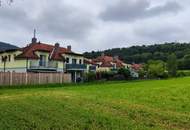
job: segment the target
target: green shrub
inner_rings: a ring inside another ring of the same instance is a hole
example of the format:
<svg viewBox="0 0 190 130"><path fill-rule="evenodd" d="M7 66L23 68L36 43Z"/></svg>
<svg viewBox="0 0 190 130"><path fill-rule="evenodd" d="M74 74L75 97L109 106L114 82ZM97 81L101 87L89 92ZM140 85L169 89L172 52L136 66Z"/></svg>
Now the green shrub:
<svg viewBox="0 0 190 130"><path fill-rule="evenodd" d="M177 77L179 77L190 76L190 70L181 70L183 71L178 71L177 73Z"/></svg>
<svg viewBox="0 0 190 130"><path fill-rule="evenodd" d="M111 71L109 72L102 72L102 78L107 80L111 80L112 78L115 74L116 73Z"/></svg>
<svg viewBox="0 0 190 130"><path fill-rule="evenodd" d="M122 75L127 79L131 78L130 77L130 70L128 69L122 68L118 70L118 74L121 75Z"/></svg>
<svg viewBox="0 0 190 130"><path fill-rule="evenodd" d="M88 72L90 73L86 73L84 77L85 77L85 82L91 82L96 80L96 73L92 72Z"/></svg>

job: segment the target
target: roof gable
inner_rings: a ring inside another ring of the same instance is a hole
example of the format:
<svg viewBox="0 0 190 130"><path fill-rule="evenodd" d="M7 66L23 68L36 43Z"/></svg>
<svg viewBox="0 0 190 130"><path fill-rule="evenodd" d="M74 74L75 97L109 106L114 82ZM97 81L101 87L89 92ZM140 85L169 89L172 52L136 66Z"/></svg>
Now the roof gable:
<svg viewBox="0 0 190 130"><path fill-rule="evenodd" d="M33 43L25 47L20 49L23 53L17 56L17 58L24 58L33 59L37 59L39 58L38 55L35 54L36 50L37 51L47 52L51 54L52 52L52 56L50 57L51 59L49 60L61 60L64 58L61 55L65 53L71 52L67 50L67 48L60 47L56 48L56 46L51 45L43 43Z"/></svg>

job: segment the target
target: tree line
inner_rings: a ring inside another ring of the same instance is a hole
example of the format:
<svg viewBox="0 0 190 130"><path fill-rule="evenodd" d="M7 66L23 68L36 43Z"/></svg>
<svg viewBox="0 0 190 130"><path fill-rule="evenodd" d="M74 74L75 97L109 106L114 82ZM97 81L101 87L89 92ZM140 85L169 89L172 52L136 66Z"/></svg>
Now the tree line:
<svg viewBox="0 0 190 130"><path fill-rule="evenodd" d="M165 63L169 62L168 61L168 58L172 55L176 57L177 67L177 68L181 70L185 70L190 69L190 43L178 43L174 42L172 43L157 44L153 45L134 46L127 48L115 48L102 51L98 51L86 52L84 54L85 57L90 58L95 58L99 56L103 53L106 55L113 56L119 56L121 60L122 60L126 63L144 63L146 64L152 60L153 61L162 61Z"/></svg>

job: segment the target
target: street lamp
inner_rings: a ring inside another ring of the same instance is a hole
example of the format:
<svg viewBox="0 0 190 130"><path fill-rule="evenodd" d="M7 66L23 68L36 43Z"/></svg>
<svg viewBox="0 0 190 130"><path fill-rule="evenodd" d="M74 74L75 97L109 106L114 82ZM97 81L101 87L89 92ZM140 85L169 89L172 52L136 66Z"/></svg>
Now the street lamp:
<svg viewBox="0 0 190 130"><path fill-rule="evenodd" d="M6 64L8 56L7 58L7 56L3 56L2 59L2 60L4 64L4 73L6 69Z"/></svg>

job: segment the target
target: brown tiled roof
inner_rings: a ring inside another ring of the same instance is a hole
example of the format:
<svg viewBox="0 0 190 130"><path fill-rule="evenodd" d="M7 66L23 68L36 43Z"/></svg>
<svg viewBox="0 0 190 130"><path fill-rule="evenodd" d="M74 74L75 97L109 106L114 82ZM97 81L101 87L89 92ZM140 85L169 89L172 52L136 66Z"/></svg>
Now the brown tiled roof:
<svg viewBox="0 0 190 130"><path fill-rule="evenodd" d="M115 63L117 68L121 68L125 66L124 65L123 66L124 62L118 59L112 58L114 57L106 56L98 56L100 57L96 57L98 58L91 60L96 63L100 62L103 63L99 66L102 67L112 67L114 66L110 63Z"/></svg>
<svg viewBox="0 0 190 130"><path fill-rule="evenodd" d="M141 64L132 64L132 66L131 66L133 69L138 71L139 70L144 66Z"/></svg>
<svg viewBox="0 0 190 130"><path fill-rule="evenodd" d="M88 59L84 59L84 63L87 64L94 65L98 65L93 61Z"/></svg>
<svg viewBox="0 0 190 130"><path fill-rule="evenodd" d="M32 59L36 59L40 58L34 53L37 51L41 51L50 53L50 56L52 52L52 56L50 58L53 60L61 60L64 58L60 55L66 53L72 53L72 52L67 50L67 48L60 47L56 48L55 47L55 46L43 43L33 43L25 47L20 49L23 53L22 53L15 58L25 58Z"/></svg>
<svg viewBox="0 0 190 130"><path fill-rule="evenodd" d="M101 62L103 63L99 66L102 67L112 67L114 66L110 63L112 62Z"/></svg>

